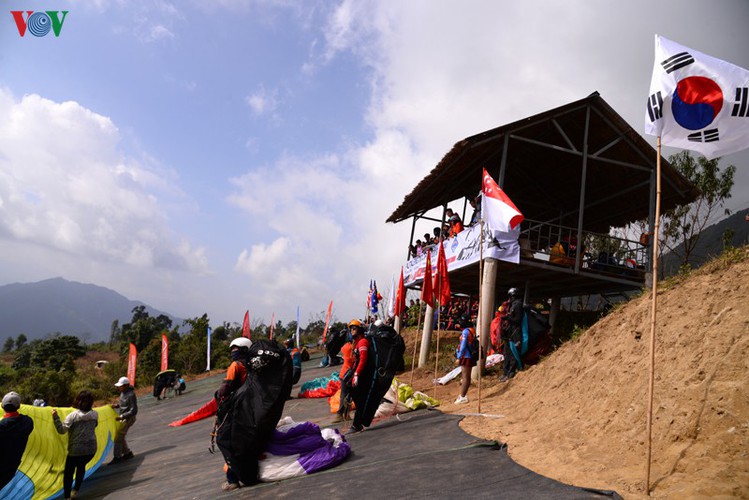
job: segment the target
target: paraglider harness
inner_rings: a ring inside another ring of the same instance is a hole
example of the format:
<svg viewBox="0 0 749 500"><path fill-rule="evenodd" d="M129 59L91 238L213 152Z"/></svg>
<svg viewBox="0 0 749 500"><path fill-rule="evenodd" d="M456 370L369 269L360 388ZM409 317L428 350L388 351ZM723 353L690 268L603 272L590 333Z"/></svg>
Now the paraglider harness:
<svg viewBox="0 0 749 500"><path fill-rule="evenodd" d="M248 383L251 371L258 371L271 364L280 362L281 358L287 351L274 340L263 340L254 341L247 358L238 360L244 365L247 375L243 383L238 387L233 390L227 395L220 399L217 390L214 396L217 399L218 407L212 432L210 433L211 441L209 452L215 454L216 440L220 430L227 420L235 396Z"/></svg>
<svg viewBox="0 0 749 500"><path fill-rule="evenodd" d="M367 369L372 369L372 375L366 401L365 407L369 406L373 396L381 399L389 387L396 372L404 369L404 362L403 355L405 351L405 343L401 335L388 325L382 325L378 326L372 325L365 335L373 352L368 356ZM375 390L378 385L386 390Z"/></svg>
<svg viewBox="0 0 749 500"><path fill-rule="evenodd" d="M522 305L523 312L520 333L520 338L506 338L504 341L509 342L509 346L512 354L518 364L519 369L523 370L522 356L526 354L531 346L533 346L550 328L548 317L543 314L531 305ZM510 327L508 321L508 332Z"/></svg>

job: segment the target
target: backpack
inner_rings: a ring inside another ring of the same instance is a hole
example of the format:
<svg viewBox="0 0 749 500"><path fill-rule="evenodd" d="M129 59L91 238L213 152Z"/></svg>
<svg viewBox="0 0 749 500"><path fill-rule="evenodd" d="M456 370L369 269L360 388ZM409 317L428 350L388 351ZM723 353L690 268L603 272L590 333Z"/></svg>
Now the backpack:
<svg viewBox="0 0 749 500"><path fill-rule="evenodd" d="M480 355L480 343L479 336L474 333L472 339L469 339L469 349L471 357L473 361L478 362Z"/></svg>
<svg viewBox="0 0 749 500"><path fill-rule="evenodd" d="M404 358L405 348L405 343L401 335L396 332L390 325L383 325L377 326L372 326L366 334L372 348L373 356L368 357L368 363L374 363L374 371L377 377L384 377L392 379L396 372L403 371L405 368Z"/></svg>

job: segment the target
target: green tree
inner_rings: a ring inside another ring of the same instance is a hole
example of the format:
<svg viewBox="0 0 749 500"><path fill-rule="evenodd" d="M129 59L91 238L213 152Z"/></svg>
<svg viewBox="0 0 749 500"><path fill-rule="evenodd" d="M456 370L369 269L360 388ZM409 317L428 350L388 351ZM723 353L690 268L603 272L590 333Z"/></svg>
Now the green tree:
<svg viewBox="0 0 749 500"><path fill-rule="evenodd" d="M35 340L17 350L13 366L16 370L28 368L34 370L68 371L75 372L74 360L86 354L86 348L81 345L79 337L57 334L51 338L43 340Z"/></svg>
<svg viewBox="0 0 749 500"><path fill-rule="evenodd" d="M16 349L20 349L22 347L26 344L28 339L27 338L25 334L21 333L22 334L19 334L16 340L15 345Z"/></svg>
<svg viewBox="0 0 749 500"><path fill-rule="evenodd" d="M12 337L8 337L5 342L3 347L3 351L4 353L8 353L12 352L15 345L15 341Z"/></svg>
<svg viewBox="0 0 749 500"><path fill-rule="evenodd" d="M203 314L201 317L184 320L183 325L189 327L189 330L182 336L178 345L174 352L175 367L183 373L197 373L203 371L205 365L207 353L207 330L209 326L209 320L207 314Z"/></svg>
<svg viewBox="0 0 749 500"><path fill-rule="evenodd" d="M731 197L731 192L734 182L735 166L731 165L721 171L719 165L720 157L709 161L703 156L693 157L689 151L685 150L669 157L669 162L686 178L700 190L700 194L695 201L687 205L682 205L664 213L661 220L661 245L680 258L682 266L690 264L690 258L700 238L700 234L708 224L715 221L711 220L724 205L725 201ZM727 215L731 212L726 209L723 214Z"/></svg>
<svg viewBox="0 0 749 500"><path fill-rule="evenodd" d="M144 305L139 305L132 310L133 314L131 322L122 326L121 340L128 343L133 343L139 353L149 345L154 339L158 339L159 343L161 333L169 331L172 326L172 320L167 316L162 314L155 318L150 316L146 310Z"/></svg>

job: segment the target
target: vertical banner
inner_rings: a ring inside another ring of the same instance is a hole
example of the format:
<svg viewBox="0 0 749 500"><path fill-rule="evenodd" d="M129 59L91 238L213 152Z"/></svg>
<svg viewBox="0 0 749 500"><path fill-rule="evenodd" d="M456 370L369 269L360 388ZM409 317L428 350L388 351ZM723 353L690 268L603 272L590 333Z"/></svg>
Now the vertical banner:
<svg viewBox="0 0 749 500"><path fill-rule="evenodd" d="M211 367L211 336L212 330L210 326L208 326L207 329L207 364L206 371L210 371Z"/></svg>
<svg viewBox="0 0 749 500"><path fill-rule="evenodd" d="M297 322L296 329L296 348L300 348L299 342L300 338L300 323L299 325L300 317L300 309L298 305L297 307L297 313L296 318Z"/></svg>
<svg viewBox="0 0 749 500"><path fill-rule="evenodd" d="M332 298L329 304L326 316L326 320L323 335L323 344L325 344L326 340L327 333L332 310L333 302Z"/></svg>
<svg viewBox="0 0 749 500"><path fill-rule="evenodd" d="M136 368L137 358L137 351L135 345L131 342L129 348L128 363L127 376L130 381L132 387L135 387Z"/></svg>
<svg viewBox="0 0 749 500"><path fill-rule="evenodd" d="M271 340L273 340L274 328L275 312L273 312L272 315L270 327L269 338Z"/></svg>
<svg viewBox="0 0 749 500"><path fill-rule="evenodd" d="M161 370L159 371L164 371L168 369L168 340L166 335L162 333L162 338L161 361Z"/></svg>
<svg viewBox="0 0 749 500"><path fill-rule="evenodd" d="M388 317L393 318L395 315L395 297L396 293L395 286L394 276L391 276L391 281L390 294L388 302L388 309L387 311Z"/></svg>
<svg viewBox="0 0 749 500"><path fill-rule="evenodd" d="M244 317L242 329L242 335L247 338L251 338L250 321L249 314L249 310L247 310Z"/></svg>

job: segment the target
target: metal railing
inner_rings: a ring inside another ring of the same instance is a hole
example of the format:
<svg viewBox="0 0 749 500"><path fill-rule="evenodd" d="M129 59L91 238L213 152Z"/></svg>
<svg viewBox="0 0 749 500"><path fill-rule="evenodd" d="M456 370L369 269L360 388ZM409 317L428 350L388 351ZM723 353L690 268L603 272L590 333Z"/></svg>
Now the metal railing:
<svg viewBox="0 0 749 500"><path fill-rule="evenodd" d="M645 272L649 270L649 246L643 244L639 241L631 240L607 234L582 231L582 246L578 242L578 232L576 228L526 219L521 225L520 244L522 258L545 261L558 265L570 267L579 271L594 272L640 279L644 279Z"/></svg>

